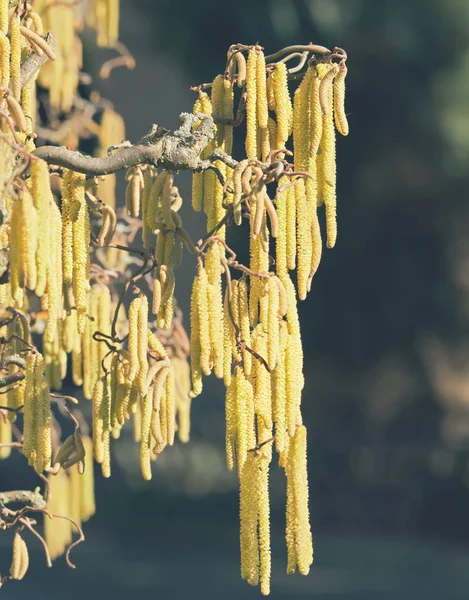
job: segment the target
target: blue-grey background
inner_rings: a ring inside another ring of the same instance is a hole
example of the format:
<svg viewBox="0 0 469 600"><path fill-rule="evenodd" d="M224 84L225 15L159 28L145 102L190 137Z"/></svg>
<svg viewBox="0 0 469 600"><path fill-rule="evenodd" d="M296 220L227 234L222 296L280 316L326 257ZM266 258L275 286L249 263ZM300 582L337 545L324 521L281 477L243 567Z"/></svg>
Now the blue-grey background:
<svg viewBox="0 0 469 600"><path fill-rule="evenodd" d="M305 348L306 384L303 403L308 439L312 529L315 542L315 563L309 578L285 576L283 473L275 469L272 477L273 599L326 598L357 600L464 599L469 593L469 4L466 0L328 0L188 1L122 0L121 38L137 59L135 71L115 70L108 82L95 82L126 120L129 138L136 141L153 122L173 128L180 112L190 110L195 96L188 86L209 81L224 68L226 50L232 42L261 43L269 54L288 44L309 42L346 48L349 57L347 105L351 134L338 140L338 174L339 237L336 249L325 253L310 296L300 307ZM35 541L30 572L24 582L7 584L0 592L5 600L54 598L83 599L148 597L217 599L254 598L260 594L239 579L237 479L225 471L223 452L223 386L214 381L193 404L193 432L191 444L166 451L155 467L152 483L141 482L137 449L128 435L114 444L114 477L97 484L98 514L85 527L87 541L72 554L78 570L68 570L61 559L48 571ZM36 485L18 456L0 464L1 489ZM195 239L204 233L204 220L189 209L190 178L182 173L178 181L187 205L181 212ZM186 315L195 259L186 256L177 280L177 295ZM111 53L88 48L86 67L93 74ZM9 568L10 538L0 534L0 569ZM232 237L235 247L247 242Z"/></svg>

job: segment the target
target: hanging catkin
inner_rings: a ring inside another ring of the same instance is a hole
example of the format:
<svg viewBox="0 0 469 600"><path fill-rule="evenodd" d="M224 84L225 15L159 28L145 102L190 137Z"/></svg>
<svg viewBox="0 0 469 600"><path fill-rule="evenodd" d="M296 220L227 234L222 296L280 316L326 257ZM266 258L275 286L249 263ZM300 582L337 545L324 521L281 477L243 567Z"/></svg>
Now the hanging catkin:
<svg viewBox="0 0 469 600"><path fill-rule="evenodd" d="M38 238L36 257L37 279L35 290L36 295L40 297L44 294L47 283L47 276L48 262L50 254L49 233L50 206L54 202L50 186L49 170L47 164L41 160L34 160L31 165L31 192L34 206L38 215L38 227L41 234Z"/></svg>
<svg viewBox="0 0 469 600"><path fill-rule="evenodd" d="M349 132L349 128L345 110L345 79L347 75L347 68L345 64L341 64L337 75L334 80L334 115L336 128L341 135L347 136Z"/></svg>
<svg viewBox="0 0 469 600"><path fill-rule="evenodd" d="M325 73L322 77L320 92L321 103L321 107L323 111L323 128L321 142L321 153L319 157L318 164L319 197L325 205L326 221L327 247L332 249L335 245L337 234L336 211L336 164L335 133L333 111L333 77L338 69L331 68L327 70L324 68ZM320 67L326 67L329 65L318 65L318 71L320 71Z"/></svg>
<svg viewBox="0 0 469 600"><path fill-rule="evenodd" d="M273 100L275 104L275 109L277 120L276 135L276 139L272 145L277 149L284 148L291 132L293 116L293 110L289 93L288 84L288 72L285 63L278 63L275 68L272 75L273 83Z"/></svg>
<svg viewBox="0 0 469 600"><path fill-rule="evenodd" d="M250 50L247 62L246 85L247 100L246 103L246 140L245 144L246 154L248 158L257 158L257 53L255 49Z"/></svg>

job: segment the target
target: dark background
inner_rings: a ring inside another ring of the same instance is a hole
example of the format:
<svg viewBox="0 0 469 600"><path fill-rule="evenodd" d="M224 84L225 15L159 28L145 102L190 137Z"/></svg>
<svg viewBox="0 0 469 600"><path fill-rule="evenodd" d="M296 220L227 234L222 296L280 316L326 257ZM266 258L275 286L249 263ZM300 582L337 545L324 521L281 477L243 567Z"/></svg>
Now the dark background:
<svg viewBox="0 0 469 600"><path fill-rule="evenodd" d="M347 108L351 134L338 140L338 187L339 237L336 249L325 252L310 295L300 306L305 352L306 384L302 406L308 431L310 503L316 562L308 578L285 576L283 473L272 467L273 599L322 598L390 600L419 598L467 599L469 580L469 179L469 2L465 0L257 0L178 2L146 0L122 0L121 38L138 60L135 71L115 70L109 81L95 83L127 121L129 139L137 140L153 122L173 128L180 112L191 110L194 97L188 86L210 81L224 68L226 51L231 43L261 43L269 54L284 46L309 41L330 47L339 46L348 51ZM5 599L37 598L126 598L148 594L165 598L254 598L261 595L239 579L237 481L224 467L223 386L214 381L194 403L192 443L165 451L155 467L153 482L144 484L139 473L138 451L128 435L114 445L114 477L97 485L98 513L85 528L88 541L74 552L77 571L67 570L62 559L48 572L38 549L33 553L31 570L24 582L7 584L1 591ZM0 465L2 490L32 484L19 456ZM181 213L196 240L204 232L204 220L190 210L190 178L182 173L178 183L187 202ZM186 256L177 280L177 295L186 315L195 260ZM93 39L89 31L87 69L94 74L111 52L93 50ZM0 536L0 566L9 566L10 540ZM231 238L235 246L242 247L246 240Z"/></svg>

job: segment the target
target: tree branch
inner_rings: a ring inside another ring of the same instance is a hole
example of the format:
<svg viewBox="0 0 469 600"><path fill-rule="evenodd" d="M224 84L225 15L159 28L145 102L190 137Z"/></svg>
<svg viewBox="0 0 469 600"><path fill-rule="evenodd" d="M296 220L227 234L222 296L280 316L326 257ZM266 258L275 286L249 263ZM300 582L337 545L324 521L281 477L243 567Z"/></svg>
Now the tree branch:
<svg viewBox="0 0 469 600"><path fill-rule="evenodd" d="M215 136L216 128L211 116L203 114L194 115L187 113L182 113L180 117L182 122L181 127L171 135L164 129L162 134L160 129L155 126L135 145L103 158L94 158L63 147L44 146L35 150L34 155L45 160L48 164L52 164L73 170L91 176L107 175L140 164L149 164L155 167L160 167L170 170L204 170L212 167L200 159L200 155L207 145ZM193 124L201 122L196 130L192 131Z"/></svg>
<svg viewBox="0 0 469 600"><path fill-rule="evenodd" d="M32 492L33 491L24 490L20 491L0 492L0 504L21 503L32 507L41 509L45 508L46 504L45 500L38 488Z"/></svg>

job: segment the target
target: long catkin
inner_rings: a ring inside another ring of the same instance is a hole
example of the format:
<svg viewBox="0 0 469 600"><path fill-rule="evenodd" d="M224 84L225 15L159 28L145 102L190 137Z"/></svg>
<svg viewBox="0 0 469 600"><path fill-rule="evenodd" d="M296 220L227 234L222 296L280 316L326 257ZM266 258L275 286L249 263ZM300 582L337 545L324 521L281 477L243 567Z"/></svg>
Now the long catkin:
<svg viewBox="0 0 469 600"><path fill-rule="evenodd" d="M246 140L245 144L246 154L248 158L257 158L257 53L255 49L251 49L249 53L247 62L246 85L247 100L246 103Z"/></svg>

